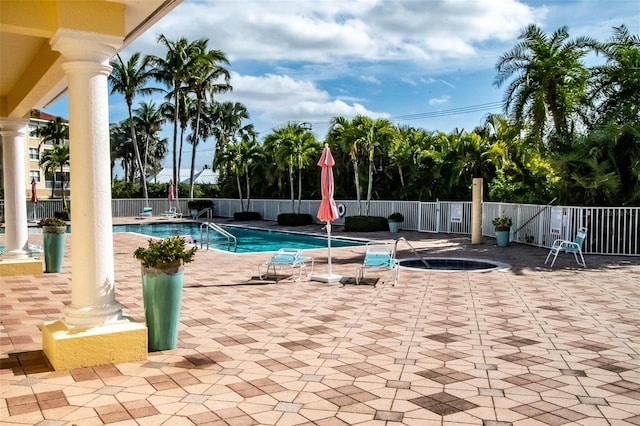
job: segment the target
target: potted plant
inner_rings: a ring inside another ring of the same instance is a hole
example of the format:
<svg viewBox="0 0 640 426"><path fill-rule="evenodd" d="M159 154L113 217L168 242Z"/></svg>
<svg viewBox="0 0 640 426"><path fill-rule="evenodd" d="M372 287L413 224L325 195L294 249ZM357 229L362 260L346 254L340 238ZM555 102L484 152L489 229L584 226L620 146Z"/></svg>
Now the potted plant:
<svg viewBox="0 0 640 426"><path fill-rule="evenodd" d="M404 220L404 216L400 213L399 212L395 212L391 214L390 214L387 219L388 219L389 228L390 232L395 233L399 231L401 224Z"/></svg>
<svg viewBox="0 0 640 426"><path fill-rule="evenodd" d="M149 240L147 247L138 247L134 252L134 257L141 262L142 272L142 284L145 315L148 332L148 345L149 351L156 351L174 349L177 345L182 290L183 284L183 272L184 264L192 261L197 249L196 245L187 249L186 240L181 237L170 237L161 240L153 239Z"/></svg>
<svg viewBox="0 0 640 426"><path fill-rule="evenodd" d="M38 227L42 228L43 240L43 248L45 260L45 272L52 272L57 273L61 271L64 254L64 250L66 227L66 222L60 218L54 217L43 217L38 223Z"/></svg>
<svg viewBox="0 0 640 426"><path fill-rule="evenodd" d="M509 242L510 229L512 225L512 219L507 216L501 216L499 217L495 217L492 222L494 226L497 245L500 247L504 247L508 246Z"/></svg>

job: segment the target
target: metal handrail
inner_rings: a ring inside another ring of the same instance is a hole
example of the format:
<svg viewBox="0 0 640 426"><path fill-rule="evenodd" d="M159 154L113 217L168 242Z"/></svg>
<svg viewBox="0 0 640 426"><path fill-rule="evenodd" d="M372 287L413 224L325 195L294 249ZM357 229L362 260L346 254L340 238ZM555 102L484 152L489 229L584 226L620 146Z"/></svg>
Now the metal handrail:
<svg viewBox="0 0 640 426"><path fill-rule="evenodd" d="M204 247L203 246L203 229L207 228L206 229L206 248L209 249L209 230L212 229L227 238L227 248L230 252L231 248L231 244L233 243L233 251L237 253L237 238L232 234L222 228L218 225L212 222L203 222L200 227L200 248Z"/></svg>
<svg viewBox="0 0 640 426"><path fill-rule="evenodd" d="M557 198L558 197L554 197L551 201L541 208L535 215L530 218L512 233L514 236L523 228L534 219L537 217L554 202Z"/></svg>
<svg viewBox="0 0 640 426"><path fill-rule="evenodd" d="M212 208L208 207L206 207L197 212L193 219L195 220L199 219L204 213L208 214L206 216L208 222L213 216L212 213Z"/></svg>
<svg viewBox="0 0 640 426"><path fill-rule="evenodd" d="M431 268L429 264L417 251L404 237L399 237L399 238L395 240L394 247L394 257L397 252L397 248L398 242L403 241L408 245L410 249L422 262L426 267L430 269Z"/></svg>

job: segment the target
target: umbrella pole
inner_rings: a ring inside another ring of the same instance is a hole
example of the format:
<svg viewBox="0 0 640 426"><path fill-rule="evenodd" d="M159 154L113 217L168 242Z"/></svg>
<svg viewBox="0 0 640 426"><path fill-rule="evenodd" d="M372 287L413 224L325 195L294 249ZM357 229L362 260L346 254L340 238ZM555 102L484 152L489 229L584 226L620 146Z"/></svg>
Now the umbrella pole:
<svg viewBox="0 0 640 426"><path fill-rule="evenodd" d="M328 272L330 278L332 275L332 270L331 249L331 223L327 221L326 230L327 228L327 233L328 239L327 237L328 245Z"/></svg>

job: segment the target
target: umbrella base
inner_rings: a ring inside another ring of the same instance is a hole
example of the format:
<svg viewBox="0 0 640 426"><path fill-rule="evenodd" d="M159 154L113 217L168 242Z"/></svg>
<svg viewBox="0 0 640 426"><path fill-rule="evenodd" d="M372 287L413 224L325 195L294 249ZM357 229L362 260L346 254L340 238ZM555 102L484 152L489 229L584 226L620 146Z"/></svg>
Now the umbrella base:
<svg viewBox="0 0 640 426"><path fill-rule="evenodd" d="M313 281L316 281L329 283L340 282L343 277L343 276L335 274L311 274L309 278Z"/></svg>

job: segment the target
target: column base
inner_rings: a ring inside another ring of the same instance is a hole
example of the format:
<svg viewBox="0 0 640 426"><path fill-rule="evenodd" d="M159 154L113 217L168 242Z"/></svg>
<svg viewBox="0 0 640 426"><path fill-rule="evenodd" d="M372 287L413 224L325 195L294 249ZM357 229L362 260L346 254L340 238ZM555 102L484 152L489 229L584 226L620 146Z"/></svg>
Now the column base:
<svg viewBox="0 0 640 426"><path fill-rule="evenodd" d="M10 276L33 275L43 275L43 263L42 259L35 259L31 258L23 259L16 259L4 258L0 263L0 276Z"/></svg>
<svg viewBox="0 0 640 426"><path fill-rule="evenodd" d="M62 370L116 363L145 361L147 357L147 329L145 325L124 320L84 330L71 329L66 326L62 320L44 323L42 335L43 341L43 350L47 358L55 370Z"/></svg>

